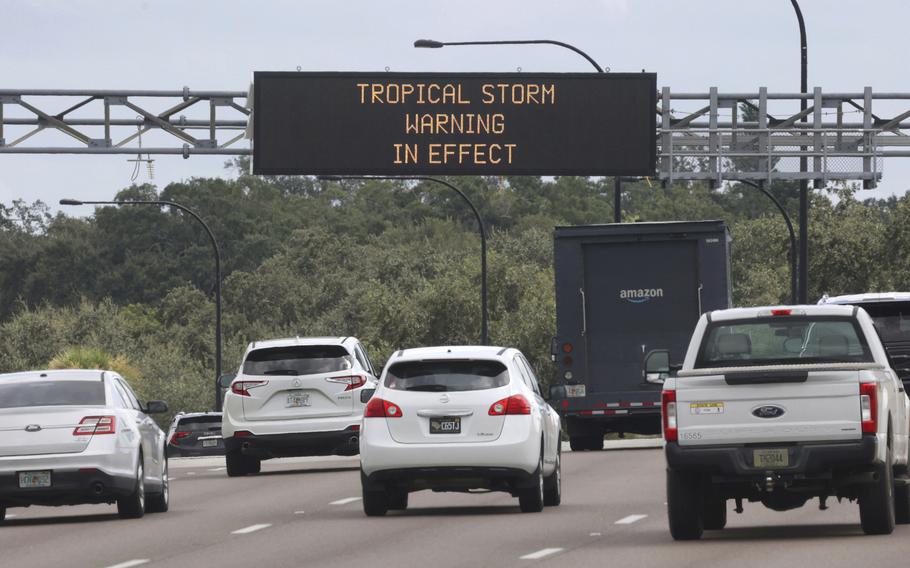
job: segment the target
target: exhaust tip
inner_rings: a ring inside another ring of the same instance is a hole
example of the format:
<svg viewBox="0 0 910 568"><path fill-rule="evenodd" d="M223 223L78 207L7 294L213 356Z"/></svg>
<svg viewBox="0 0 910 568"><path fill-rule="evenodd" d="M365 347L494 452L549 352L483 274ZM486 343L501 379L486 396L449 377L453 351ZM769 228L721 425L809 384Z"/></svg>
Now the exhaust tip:
<svg viewBox="0 0 910 568"><path fill-rule="evenodd" d="M359 441L359 440L358 436L353 436L349 439L349 443L352 445L357 445Z"/></svg>
<svg viewBox="0 0 910 568"><path fill-rule="evenodd" d="M96 482L91 485L92 490L95 495L99 495L103 494L104 490L104 485L100 482Z"/></svg>

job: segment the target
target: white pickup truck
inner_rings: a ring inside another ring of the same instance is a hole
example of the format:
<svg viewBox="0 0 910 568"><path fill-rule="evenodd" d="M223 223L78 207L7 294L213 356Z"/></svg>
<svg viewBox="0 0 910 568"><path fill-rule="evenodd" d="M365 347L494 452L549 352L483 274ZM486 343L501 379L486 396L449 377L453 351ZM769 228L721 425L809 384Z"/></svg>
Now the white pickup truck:
<svg viewBox="0 0 910 568"><path fill-rule="evenodd" d="M889 534L897 523L910 523L910 485L908 481L908 399L869 316L862 308L827 305L731 309L706 313L699 320L680 371L665 380L662 395L663 427L667 465L667 502L671 536L678 540L699 539L704 530L720 530L726 525L727 501L733 499L739 514L744 500L782 511L803 506L809 499L818 497L823 510L829 497L859 501L861 528L868 534ZM667 373L670 367L664 352L652 352L645 363L649 372Z"/></svg>

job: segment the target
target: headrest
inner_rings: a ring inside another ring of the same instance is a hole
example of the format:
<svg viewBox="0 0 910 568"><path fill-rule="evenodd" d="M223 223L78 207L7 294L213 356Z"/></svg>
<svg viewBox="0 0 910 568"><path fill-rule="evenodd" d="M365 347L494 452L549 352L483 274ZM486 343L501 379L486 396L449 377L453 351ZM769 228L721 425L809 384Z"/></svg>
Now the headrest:
<svg viewBox="0 0 910 568"><path fill-rule="evenodd" d="M841 356L849 354L849 349L848 340L844 335L836 334L820 336L818 349L819 353L819 356Z"/></svg>
<svg viewBox="0 0 910 568"><path fill-rule="evenodd" d="M727 335L722 335L718 338L717 347L718 353L723 356L734 355L746 355L751 354L751 342L750 337L746 334L731 334Z"/></svg>

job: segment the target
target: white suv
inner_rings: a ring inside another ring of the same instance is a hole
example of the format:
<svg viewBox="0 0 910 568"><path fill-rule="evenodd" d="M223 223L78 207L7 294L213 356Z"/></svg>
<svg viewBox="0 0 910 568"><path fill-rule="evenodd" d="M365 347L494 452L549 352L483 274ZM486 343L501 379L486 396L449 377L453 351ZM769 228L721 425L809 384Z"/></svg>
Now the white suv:
<svg viewBox="0 0 910 568"><path fill-rule="evenodd" d="M507 492L518 498L523 512L538 512L546 505L559 505L561 498L560 438L560 417L541 397L536 377L524 356L516 349L496 347L431 347L398 351L390 358L383 372L382 379L364 414L360 445L364 512L369 516L383 515L390 509L406 509L409 492L430 489L437 491L467 491L481 489Z"/></svg>
<svg viewBox="0 0 910 568"><path fill-rule="evenodd" d="M230 389L225 395L222 422L227 472L230 477L260 472L261 460L279 457L325 455L353 455L357 454L360 423L364 406L360 398L360 388L376 384L375 372L361 343L355 337L316 337L281 339L253 342L248 346L238 374L222 376L221 385Z"/></svg>

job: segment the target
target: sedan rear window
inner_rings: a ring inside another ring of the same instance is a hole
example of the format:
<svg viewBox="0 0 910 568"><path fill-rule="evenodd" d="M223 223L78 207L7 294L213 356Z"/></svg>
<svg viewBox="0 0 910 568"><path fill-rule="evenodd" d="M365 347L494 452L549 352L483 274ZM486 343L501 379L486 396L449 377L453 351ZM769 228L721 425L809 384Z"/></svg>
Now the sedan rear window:
<svg viewBox="0 0 910 568"><path fill-rule="evenodd" d="M388 371L385 383L386 388L398 390L438 392L446 392L484 390L506 386L509 382L509 375L505 365L497 361L466 361L440 360L438 361L421 361L398 363L391 366Z"/></svg>
<svg viewBox="0 0 910 568"><path fill-rule="evenodd" d="M222 426L220 418L206 417L187 417L179 420L176 429L182 431L196 432L197 431L211 431L215 430L220 431Z"/></svg>
<svg viewBox="0 0 910 568"><path fill-rule="evenodd" d="M352 357L345 348L339 345L318 346L314 345L266 348L252 351L248 354L243 366L243 374L250 375L304 375L333 372L347 370L352 368Z"/></svg>
<svg viewBox="0 0 910 568"><path fill-rule="evenodd" d="M106 404L104 385L101 380L50 380L46 381L8 382L0 382L0 409L13 408L47 406L102 406Z"/></svg>

